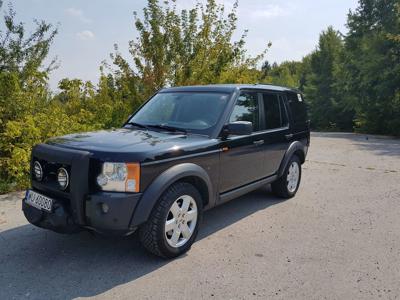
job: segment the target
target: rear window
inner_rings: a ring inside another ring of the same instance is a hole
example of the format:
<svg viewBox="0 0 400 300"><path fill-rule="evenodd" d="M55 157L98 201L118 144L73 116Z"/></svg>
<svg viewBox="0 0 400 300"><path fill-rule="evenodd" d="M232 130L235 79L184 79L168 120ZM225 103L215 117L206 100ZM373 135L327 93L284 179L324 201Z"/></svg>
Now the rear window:
<svg viewBox="0 0 400 300"><path fill-rule="evenodd" d="M288 98L288 102L291 110L293 121L295 123L303 123L307 121L308 119L306 106L302 95L298 93L296 93L291 92L287 94Z"/></svg>
<svg viewBox="0 0 400 300"><path fill-rule="evenodd" d="M264 128L268 130L269 129L274 129L284 127L288 125L288 120L286 112L282 99L279 94L267 93L262 93L263 106L264 110Z"/></svg>

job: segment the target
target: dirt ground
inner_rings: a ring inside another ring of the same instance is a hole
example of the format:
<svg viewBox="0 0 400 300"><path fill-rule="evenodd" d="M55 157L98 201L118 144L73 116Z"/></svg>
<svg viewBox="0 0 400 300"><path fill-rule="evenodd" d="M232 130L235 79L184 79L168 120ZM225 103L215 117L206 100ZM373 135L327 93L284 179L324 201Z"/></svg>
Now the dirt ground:
<svg viewBox="0 0 400 300"><path fill-rule="evenodd" d="M281 201L269 193L268 189L259 190L206 213L198 239L189 253L180 258L170 261L163 260L146 253L134 236L121 239L100 237L87 233L75 235L61 235L34 227L26 223L21 211L21 193L0 196L0 299L70 299L92 297L103 299L320 299L400 299L400 140L361 135L332 133L314 133L308 158L303 170L302 184L297 197L288 201Z"/></svg>

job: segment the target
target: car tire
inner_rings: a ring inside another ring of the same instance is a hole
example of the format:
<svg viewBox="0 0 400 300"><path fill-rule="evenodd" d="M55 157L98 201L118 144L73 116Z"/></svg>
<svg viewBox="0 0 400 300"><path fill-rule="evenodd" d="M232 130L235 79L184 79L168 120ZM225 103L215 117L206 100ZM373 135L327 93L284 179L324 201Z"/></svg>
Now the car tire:
<svg viewBox="0 0 400 300"><path fill-rule="evenodd" d="M166 258L174 258L188 251L191 247L196 238L202 216L202 199L198 190L191 184L184 182L178 182L169 187L162 195L155 206L147 222L139 228L139 235L141 242L146 249L155 255Z"/></svg>
<svg viewBox="0 0 400 300"><path fill-rule="evenodd" d="M282 176L276 181L271 184L272 190L275 195L281 198L289 199L295 196L297 192L300 185L301 179L301 164L300 160L297 155L293 155L289 161L286 167Z"/></svg>

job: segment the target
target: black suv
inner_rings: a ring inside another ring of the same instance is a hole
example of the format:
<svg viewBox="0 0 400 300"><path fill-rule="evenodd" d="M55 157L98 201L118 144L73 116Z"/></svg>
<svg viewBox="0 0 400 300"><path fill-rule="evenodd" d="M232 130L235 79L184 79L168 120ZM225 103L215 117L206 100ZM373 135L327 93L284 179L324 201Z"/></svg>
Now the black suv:
<svg viewBox="0 0 400 300"><path fill-rule="evenodd" d="M310 141L309 123L303 97L297 90L267 85L211 85L167 88L158 92L133 114L121 129L75 134L50 139L47 143L38 145L32 150L31 169L32 188L28 190L22 204L24 213L29 222L37 226L64 233L71 233L86 229L108 234L128 235L138 229L140 238L144 246L154 254L165 257L174 257L188 250L196 238L203 211L268 184L272 185L273 192L280 197L289 198L295 195L299 187L301 176L301 166L304 162Z"/></svg>

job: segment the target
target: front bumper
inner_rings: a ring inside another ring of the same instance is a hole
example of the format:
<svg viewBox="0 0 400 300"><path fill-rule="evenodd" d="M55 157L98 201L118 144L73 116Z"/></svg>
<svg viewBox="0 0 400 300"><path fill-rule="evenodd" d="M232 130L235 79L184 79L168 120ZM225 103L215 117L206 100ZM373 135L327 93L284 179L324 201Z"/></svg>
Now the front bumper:
<svg viewBox="0 0 400 300"><path fill-rule="evenodd" d="M139 225L132 220L133 213L141 197L141 193L122 193L102 192L94 189L92 180L96 172L97 162L88 151L66 148L59 145L39 144L32 150L31 170L33 170L34 161L39 161L43 167L43 180L39 182L34 177L32 172L31 177L32 190L53 199L53 209L51 213L36 208L26 204L25 199L22 204L23 211L29 222L37 226L58 232L67 233L76 232L86 228L104 233L119 234L127 234L135 229L131 224ZM67 190L63 191L59 189L54 170L61 167L66 168L70 174L70 183Z"/></svg>
<svg viewBox="0 0 400 300"><path fill-rule="evenodd" d="M51 197L53 200L53 210L51 213L38 209L27 204L24 197L22 204L22 209L27 220L31 223L39 227L49 229L61 233L73 233L78 232L84 229L90 229L104 234L125 235L135 230L135 227L130 225L135 223L132 219L133 213L140 199L142 194L122 193L114 193L100 192L86 197L84 208L85 214L84 220L79 224L75 221L70 208L66 205L64 201Z"/></svg>
<svg viewBox="0 0 400 300"><path fill-rule="evenodd" d="M135 227L130 226L134 223L132 219L134 211L141 198L142 194L102 192L90 196L86 203L86 217L87 225L97 231L114 234L124 234L135 230ZM103 211L103 206L107 206L107 212Z"/></svg>

